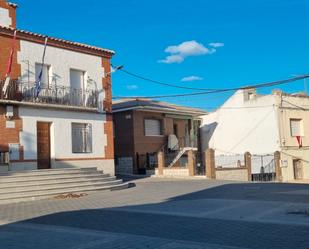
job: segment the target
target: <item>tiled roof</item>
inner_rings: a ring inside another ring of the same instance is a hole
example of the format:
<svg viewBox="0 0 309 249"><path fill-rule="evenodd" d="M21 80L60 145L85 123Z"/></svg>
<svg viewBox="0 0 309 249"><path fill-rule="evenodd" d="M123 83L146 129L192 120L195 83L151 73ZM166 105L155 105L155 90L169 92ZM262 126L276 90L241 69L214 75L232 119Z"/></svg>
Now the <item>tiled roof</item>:
<svg viewBox="0 0 309 249"><path fill-rule="evenodd" d="M66 40L48 36L48 38L49 40L58 42L69 45L76 46L83 48L94 50L99 52L103 52L108 53L112 55L116 53L112 50L107 49L89 45L76 42L74 42ZM44 35L28 31L22 30L17 29L17 34L23 34L35 37L41 38L45 38L46 36ZM0 25L0 28L6 30L11 31L13 32L14 30L15 29L3 26Z"/></svg>
<svg viewBox="0 0 309 249"><path fill-rule="evenodd" d="M137 110L141 109L146 110L144 109L150 110L154 110L162 112L173 113L179 113L193 115L202 115L207 114L207 112L203 110L200 109L181 106L165 102L157 101L148 99L138 98L136 99L126 99L118 100L113 102L113 112L119 112L127 110Z"/></svg>

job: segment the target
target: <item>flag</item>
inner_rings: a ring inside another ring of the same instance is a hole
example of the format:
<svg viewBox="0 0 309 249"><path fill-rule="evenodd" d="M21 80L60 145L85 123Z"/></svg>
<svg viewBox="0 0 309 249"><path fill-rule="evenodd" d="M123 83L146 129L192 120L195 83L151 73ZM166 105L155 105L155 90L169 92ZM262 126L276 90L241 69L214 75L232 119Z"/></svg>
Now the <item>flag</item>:
<svg viewBox="0 0 309 249"><path fill-rule="evenodd" d="M296 138L300 149L302 146L302 140L301 136L296 136Z"/></svg>
<svg viewBox="0 0 309 249"><path fill-rule="evenodd" d="M44 47L42 59L41 70L39 74L38 79L36 83L36 97L38 97L41 89L42 78L44 66L45 59L46 49L47 45L48 37L45 38Z"/></svg>
<svg viewBox="0 0 309 249"><path fill-rule="evenodd" d="M5 82L3 88L4 96L6 96L8 92L8 89L7 91L10 82L11 76L12 67L14 52L15 54L16 38L17 31L15 29L14 33L12 43L10 54L7 66L6 74L5 78Z"/></svg>

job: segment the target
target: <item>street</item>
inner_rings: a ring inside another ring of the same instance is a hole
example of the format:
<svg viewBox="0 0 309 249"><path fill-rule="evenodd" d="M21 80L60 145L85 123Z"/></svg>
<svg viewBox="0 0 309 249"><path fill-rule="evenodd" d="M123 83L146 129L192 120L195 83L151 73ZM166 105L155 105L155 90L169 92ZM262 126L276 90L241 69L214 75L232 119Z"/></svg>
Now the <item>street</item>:
<svg viewBox="0 0 309 249"><path fill-rule="evenodd" d="M154 178L134 179L136 186L122 191L96 192L80 198L68 199L53 199L4 205L0 205L0 248L160 248L177 249L184 248L221 248L309 248L309 185L302 184L248 183L239 183L223 181L166 179Z"/></svg>

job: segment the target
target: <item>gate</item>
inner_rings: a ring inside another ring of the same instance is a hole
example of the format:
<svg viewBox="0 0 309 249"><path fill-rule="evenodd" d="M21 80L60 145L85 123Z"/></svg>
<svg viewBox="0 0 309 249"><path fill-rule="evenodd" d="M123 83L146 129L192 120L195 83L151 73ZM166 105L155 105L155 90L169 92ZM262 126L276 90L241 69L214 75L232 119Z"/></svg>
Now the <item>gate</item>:
<svg viewBox="0 0 309 249"><path fill-rule="evenodd" d="M276 176L275 165L274 155L268 154L264 155L252 155L252 181L255 182L271 182L276 180Z"/></svg>

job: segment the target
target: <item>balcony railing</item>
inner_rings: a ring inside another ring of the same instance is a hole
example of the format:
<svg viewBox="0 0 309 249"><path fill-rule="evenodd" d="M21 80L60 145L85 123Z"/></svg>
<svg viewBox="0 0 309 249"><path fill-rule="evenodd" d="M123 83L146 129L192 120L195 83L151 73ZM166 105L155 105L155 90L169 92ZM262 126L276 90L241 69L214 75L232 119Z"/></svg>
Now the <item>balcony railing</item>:
<svg viewBox="0 0 309 249"><path fill-rule="evenodd" d="M70 87L58 85L45 86L41 86L39 93L39 95L35 83L24 83L17 80L11 80L7 88L6 94L4 91L4 86L5 80L0 80L0 99L40 103L52 104L72 106L82 107L99 108L98 90L91 90L75 89Z"/></svg>

